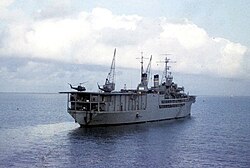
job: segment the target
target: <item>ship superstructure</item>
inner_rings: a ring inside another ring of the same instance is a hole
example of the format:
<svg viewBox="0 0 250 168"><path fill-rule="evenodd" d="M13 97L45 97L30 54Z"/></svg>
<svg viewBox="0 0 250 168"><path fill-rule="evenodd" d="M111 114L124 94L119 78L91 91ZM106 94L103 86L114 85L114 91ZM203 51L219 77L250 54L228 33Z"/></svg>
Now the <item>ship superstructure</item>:
<svg viewBox="0 0 250 168"><path fill-rule="evenodd" d="M110 72L103 87L99 86L100 92L77 91L78 92L60 92L68 94L67 108L68 112L75 120L78 123L82 126L118 125L123 124L130 124L155 121L174 119L190 116L191 106L195 101L195 96L188 95L184 91L184 87L180 87L175 83L173 81L173 77L169 69L169 62L171 60L166 57L165 61L164 80L159 83L159 75L155 73L153 80L153 86L148 88L148 82L151 64L152 55L145 72L143 68L143 56L141 56L141 80L136 89L122 89L119 91L114 91L115 84L113 80L111 82L109 77L112 75L112 79L114 80L115 58L116 51L115 49Z"/></svg>

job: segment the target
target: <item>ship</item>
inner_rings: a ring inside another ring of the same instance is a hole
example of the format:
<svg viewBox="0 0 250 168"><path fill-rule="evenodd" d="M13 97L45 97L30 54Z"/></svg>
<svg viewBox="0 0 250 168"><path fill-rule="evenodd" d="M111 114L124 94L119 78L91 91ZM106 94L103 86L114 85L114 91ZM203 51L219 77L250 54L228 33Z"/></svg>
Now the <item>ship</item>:
<svg viewBox="0 0 250 168"><path fill-rule="evenodd" d="M115 48L110 70L103 86L98 85L98 91L79 90L75 88L76 91L62 92L59 93L67 94L67 111L81 127L104 126L132 124L178 119L187 117L191 115L191 107L197 97L184 92L184 87L179 86L173 82L173 76L170 70L170 60L167 56L163 62L165 64L161 82L160 79L160 75L158 74L153 75L153 81L150 83L154 86L148 87L151 66L152 54L146 69L145 71L143 67L143 62L144 58L142 53L141 56L141 71L140 76L141 78L139 83L135 89L130 89L124 88L119 91L115 91L115 62L116 50Z"/></svg>

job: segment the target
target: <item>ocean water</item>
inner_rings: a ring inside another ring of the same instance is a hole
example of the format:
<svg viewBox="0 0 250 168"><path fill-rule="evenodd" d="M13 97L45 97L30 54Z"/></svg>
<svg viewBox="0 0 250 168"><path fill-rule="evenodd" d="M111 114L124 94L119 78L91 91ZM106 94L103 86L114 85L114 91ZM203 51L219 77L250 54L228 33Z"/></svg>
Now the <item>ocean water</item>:
<svg viewBox="0 0 250 168"><path fill-rule="evenodd" d="M250 168L250 97L197 97L197 101L192 107L192 113L191 117L185 119L141 124L110 127L84 128L80 128L66 112L66 95L54 94L42 94L0 93L0 167L54 167L58 168L63 167L131 167L199 167L243 167Z"/></svg>

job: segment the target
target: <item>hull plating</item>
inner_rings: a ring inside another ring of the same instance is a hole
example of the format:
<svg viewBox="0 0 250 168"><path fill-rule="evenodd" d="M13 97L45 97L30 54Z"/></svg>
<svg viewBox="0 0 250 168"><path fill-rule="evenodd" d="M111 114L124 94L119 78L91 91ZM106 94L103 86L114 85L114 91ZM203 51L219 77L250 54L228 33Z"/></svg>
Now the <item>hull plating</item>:
<svg viewBox="0 0 250 168"><path fill-rule="evenodd" d="M75 111L70 110L68 111L69 113L75 120L78 123L82 126L89 126L108 125L112 125L131 124L156 121L175 119L190 116L191 106L193 102L189 101L191 102L186 102L184 106L179 107L167 108L160 108L157 106L148 106L152 108L147 108L146 110L124 111L97 112Z"/></svg>

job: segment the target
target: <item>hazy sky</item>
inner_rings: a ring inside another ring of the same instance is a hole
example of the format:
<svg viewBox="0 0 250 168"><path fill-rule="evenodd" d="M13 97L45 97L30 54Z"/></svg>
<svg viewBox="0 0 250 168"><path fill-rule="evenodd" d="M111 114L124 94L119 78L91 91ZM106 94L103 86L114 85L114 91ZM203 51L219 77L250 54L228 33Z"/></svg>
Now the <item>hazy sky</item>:
<svg viewBox="0 0 250 168"><path fill-rule="evenodd" d="M17 0L0 0L0 92L56 92L69 90L68 83L76 84L87 81L86 86L88 90L97 91L97 83L103 84L111 64L114 48L117 48L116 71L117 90L125 85L135 88L139 82L140 65L137 59L143 50L145 58L153 54L152 67L152 72L161 74L165 65L155 63L164 59L164 54L169 53L172 60L177 62L171 65L175 80L180 86L184 85L187 92L199 95L250 95L250 54L249 50L250 44L250 0L211 0L207 1L195 0L185 0L181 1L171 0L128 0L124 1L114 0L42 0Z"/></svg>

